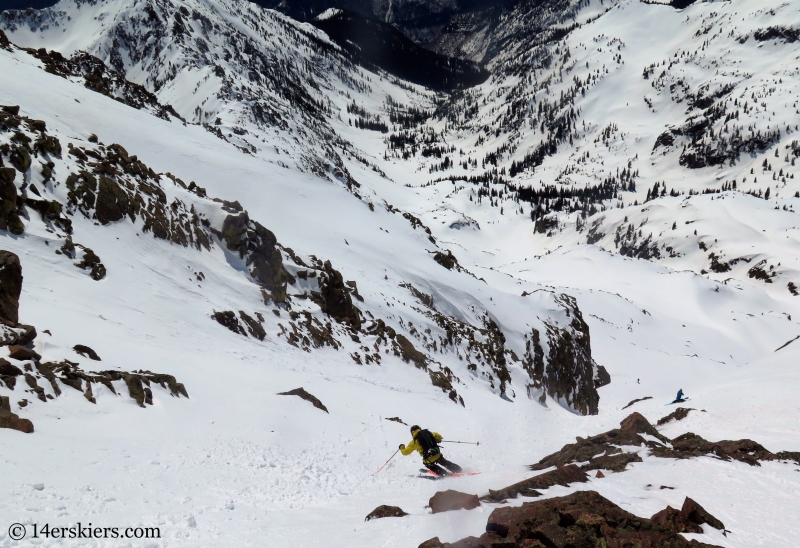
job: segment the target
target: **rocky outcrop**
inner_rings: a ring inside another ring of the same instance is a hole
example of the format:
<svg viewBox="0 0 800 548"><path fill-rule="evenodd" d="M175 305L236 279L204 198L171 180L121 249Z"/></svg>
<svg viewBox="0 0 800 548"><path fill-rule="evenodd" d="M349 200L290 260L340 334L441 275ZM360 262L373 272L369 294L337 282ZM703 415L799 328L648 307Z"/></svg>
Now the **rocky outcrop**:
<svg viewBox="0 0 800 548"><path fill-rule="evenodd" d="M345 283L342 274L333 268L330 261L325 261L322 272L318 274L319 292L317 293L312 291L311 296L324 312L339 322L349 325L353 331L361 330L362 321L360 311L354 305L350 295L351 291Z"/></svg>
<svg viewBox="0 0 800 548"><path fill-rule="evenodd" d="M278 395L288 395L297 396L304 400L309 401L315 407L328 413L329 412L324 404L317 398L301 387L296 389L285 392L278 393Z"/></svg>
<svg viewBox="0 0 800 548"><path fill-rule="evenodd" d="M236 214L230 214L225 218L221 231L215 231L219 238L224 241L228 249L238 254L246 263L254 280L266 289L271 291L281 287L287 282L293 283L294 280L284 267L281 252L276 248L277 240L274 234L259 223L251 220L245 210Z"/></svg>
<svg viewBox="0 0 800 548"><path fill-rule="evenodd" d="M589 462L585 469L603 468L602 464L613 464L615 469L623 462L637 462L637 457L622 457L612 460L610 456L624 453L621 446L633 446L638 447L644 444L652 448L658 448L665 447L643 437L639 434L646 434L665 442L669 440L662 435L639 413L633 413L621 422L619 429L615 429L586 439L578 438L576 443L566 445L559 451L545 457L536 464L529 466L533 470L540 470L555 466L563 466L570 463Z"/></svg>
<svg viewBox="0 0 800 548"><path fill-rule="evenodd" d="M24 226L21 221L17 209L17 189L14 182L16 175L16 170L11 167L0 167L0 230L7 230L13 234L18 235L24 233Z"/></svg>
<svg viewBox="0 0 800 548"><path fill-rule="evenodd" d="M479 507L481 504L477 495L469 494L453 490L448 490L444 491L439 491L430 498L429 503L430 509L433 514L450 511L463 509L470 510Z"/></svg>
<svg viewBox="0 0 800 548"><path fill-rule="evenodd" d="M559 467L552 471L535 476L499 490L489 490L489 494L480 499L487 502L502 502L509 498L516 498L517 496L534 497L542 496L538 489L545 489L557 485L566 486L572 483L584 483L588 481L588 475L582 470L574 465L568 465Z"/></svg>
<svg viewBox="0 0 800 548"><path fill-rule="evenodd" d="M563 293L555 299L566 313L569 322L566 328L552 321L545 321L548 351L546 355L542 343L540 330L534 328L530 335L525 335L526 349L522 363L531 380L527 387L529 396L536 397L544 405L547 395L584 415L597 414L599 401L598 388L611 382L610 377L605 369L594 362L592 356L589 329L574 298Z"/></svg>
<svg viewBox="0 0 800 548"><path fill-rule="evenodd" d="M486 532L480 538L468 537L452 544L442 543L436 537L421 544L420 548L547 548L608 547L720 548L693 540L687 540L675 531L653 520L636 516L624 510L595 491L579 491L566 496L526 503L518 507L497 508L491 513L486 526Z"/></svg>
<svg viewBox="0 0 800 548"><path fill-rule="evenodd" d="M365 521L369 521L375 519L390 517L401 517L409 515L400 508L396 506L380 505L371 512L365 517Z"/></svg>
<svg viewBox="0 0 800 548"><path fill-rule="evenodd" d="M707 455L712 455L722 460L735 460L746 463L752 466L760 466L760 461L776 460L780 458L756 442L748 439L736 440L725 440L717 442L710 442L693 433L686 433L671 440L671 448L664 446L652 448L652 454L656 457L685 459Z"/></svg>

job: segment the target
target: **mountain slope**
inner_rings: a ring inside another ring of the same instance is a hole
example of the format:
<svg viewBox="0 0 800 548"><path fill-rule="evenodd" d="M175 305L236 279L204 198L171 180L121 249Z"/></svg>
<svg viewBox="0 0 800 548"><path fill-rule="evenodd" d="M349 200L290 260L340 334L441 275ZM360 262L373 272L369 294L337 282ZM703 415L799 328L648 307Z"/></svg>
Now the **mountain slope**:
<svg viewBox="0 0 800 548"><path fill-rule="evenodd" d="M8 412L33 422L33 434L0 428L10 448L0 482L2 515L29 528L36 523L161 527L155 546L375 546L415 546L435 536L446 542L484 533L489 512L531 500L526 496L469 510L430 515L424 505L436 491L449 488L484 495L534 475L528 467L567 444L615 428L634 410L656 425L679 387L690 396L688 417L657 426L671 441L688 431L709 440L752 439L774 452L800 452L796 342L800 310L789 283L797 284L791 135L787 131L797 43L784 31L757 31L792 22L781 4L699 2L685 9L634 2L551 3L504 25L488 82L447 95L360 68L320 30L241 2L132 0L97 3L66 0L47 12L1 14L10 42L0 42L3 248L19 256L22 270L19 322L38 329L31 347L42 359L16 360L7 345L0 352L22 374L2 378ZM725 523L727 534L710 527L684 537L723 547L794 546L800 481L791 458L754 465L709 456L663 459L646 443L622 472L540 490L545 500L581 489L595 490L637 516L647 517L690 496ZM379 474L372 475L408 438L411 423L434 429L450 440L481 443L443 445L445 457L482 474L436 482L418 480L419 458L395 456ZM782 114L779 141L700 168L680 158L716 158L734 135L773 131ZM380 504L400 505L408 517L365 521L363 517ZM172 375L189 397L174 391L154 375ZM721 30L754 12L729 41ZM326 410L289 393L303 386ZM686 128L697 115L711 119L698 133ZM753 85L777 89L752 103ZM772 65L753 55L766 49Z"/></svg>

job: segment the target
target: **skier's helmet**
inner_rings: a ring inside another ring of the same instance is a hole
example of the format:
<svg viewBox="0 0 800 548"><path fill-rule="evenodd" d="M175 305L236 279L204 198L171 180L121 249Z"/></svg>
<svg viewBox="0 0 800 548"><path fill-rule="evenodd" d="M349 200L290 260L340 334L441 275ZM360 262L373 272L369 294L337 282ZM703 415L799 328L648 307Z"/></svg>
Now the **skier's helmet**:
<svg viewBox="0 0 800 548"><path fill-rule="evenodd" d="M417 425L412 425L410 429L412 435L417 431L422 429Z"/></svg>

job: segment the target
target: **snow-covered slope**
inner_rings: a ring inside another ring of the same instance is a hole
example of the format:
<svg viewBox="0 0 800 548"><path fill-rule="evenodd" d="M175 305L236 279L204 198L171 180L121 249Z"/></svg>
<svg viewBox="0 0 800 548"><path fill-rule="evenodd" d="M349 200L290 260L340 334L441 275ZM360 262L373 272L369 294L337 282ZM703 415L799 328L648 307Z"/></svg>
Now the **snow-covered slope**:
<svg viewBox="0 0 800 548"><path fill-rule="evenodd" d="M549 31L516 33L512 19L499 28L490 82L447 97L356 66L318 30L246 3L229 0L64 0L48 11L0 14L11 44L0 50L0 95L1 117L0 151L5 171L2 248L19 256L23 278L19 321L38 328L33 348L47 367L9 359L30 375L0 386L12 412L35 426L32 435L0 428L5 447L0 485L0 547L17 545L4 531L11 523L161 528L153 546L415 546L434 535L447 542L483 533L493 502L474 510L430 515L424 505L443 484L415 479L419 459L396 457L374 477L415 423L472 445L444 445L446 457L481 475L447 480L446 487L481 495L533 475L526 467L574 439L608 431L634 410L654 423L675 408L664 407L682 387L696 411L659 429L671 438L689 430L711 440L752 438L772 451L800 451L797 393L798 277L792 142L798 42L769 27L796 27L797 8L780 2L701 2L683 10L631 1L552 3L538 11ZM600 480L543 491L546 498L589 487L641 517L692 496L726 524L727 536L711 528L690 538L725 547L796 545L798 464L770 461L756 467L704 457L682 460L657 458L641 447L642 461ZM173 375L189 399L150 379L151 402L138 406L128 379ZM400 505L409 517L362 521L379 504ZM328 410L282 392L302 387ZM77 354L74 345L90 346L103 361Z"/></svg>

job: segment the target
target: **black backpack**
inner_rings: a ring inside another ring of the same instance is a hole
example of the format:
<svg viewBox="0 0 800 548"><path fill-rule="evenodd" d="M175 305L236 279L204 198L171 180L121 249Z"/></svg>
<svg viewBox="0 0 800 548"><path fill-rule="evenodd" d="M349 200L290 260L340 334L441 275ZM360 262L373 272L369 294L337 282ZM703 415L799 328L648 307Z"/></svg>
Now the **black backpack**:
<svg viewBox="0 0 800 548"><path fill-rule="evenodd" d="M423 452L423 457L426 459L430 458L440 453L440 449L434 437L430 431L426 429L421 429L415 437L422 448Z"/></svg>

